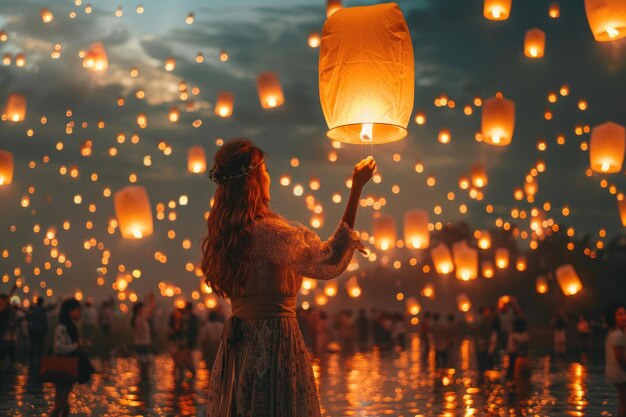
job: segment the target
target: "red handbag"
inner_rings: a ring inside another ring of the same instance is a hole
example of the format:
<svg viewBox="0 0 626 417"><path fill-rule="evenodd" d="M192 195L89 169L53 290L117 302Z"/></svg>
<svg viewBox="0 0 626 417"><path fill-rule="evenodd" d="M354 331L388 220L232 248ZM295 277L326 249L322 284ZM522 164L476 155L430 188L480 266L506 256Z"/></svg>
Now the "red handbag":
<svg viewBox="0 0 626 417"><path fill-rule="evenodd" d="M64 383L70 384L78 381L79 371L79 358L75 356L44 356L41 360L40 377L43 382Z"/></svg>

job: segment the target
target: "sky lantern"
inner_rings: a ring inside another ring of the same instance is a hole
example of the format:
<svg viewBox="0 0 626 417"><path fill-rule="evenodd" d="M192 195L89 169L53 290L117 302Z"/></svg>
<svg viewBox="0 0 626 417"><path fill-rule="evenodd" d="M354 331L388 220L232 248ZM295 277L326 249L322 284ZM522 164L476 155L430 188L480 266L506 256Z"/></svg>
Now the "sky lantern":
<svg viewBox="0 0 626 417"><path fill-rule="evenodd" d="M176 61L174 57L168 57L165 62L164 67L165 70L169 72L173 71L175 69L176 65Z"/></svg>
<svg viewBox="0 0 626 417"><path fill-rule="evenodd" d="M132 185L124 188L118 191L114 194L114 203L115 213L123 239L139 239L153 234L153 223L152 212L147 192L143 186Z"/></svg>
<svg viewBox="0 0 626 417"><path fill-rule="evenodd" d="M235 98L233 93L224 91L219 93L215 105L215 114L223 118L227 118L231 116L233 112L234 102Z"/></svg>
<svg viewBox="0 0 626 417"><path fill-rule="evenodd" d="M479 231L475 232L475 236L477 239L477 246L481 249L486 250L490 248L491 246L491 237L490 232L486 230L481 230L483 231Z"/></svg>
<svg viewBox="0 0 626 417"><path fill-rule="evenodd" d="M11 184L13 178L14 168L14 158L12 153L8 151L0 150L0 186L7 185Z"/></svg>
<svg viewBox="0 0 626 417"><path fill-rule="evenodd" d="M379 144L402 140L407 134L407 126L411 118L414 98L414 59L410 33L400 8L394 2L376 5L345 8L336 12L324 23L319 61L319 89L321 105L329 130L327 135L330 139L342 142L358 144Z"/></svg>
<svg viewBox="0 0 626 417"><path fill-rule="evenodd" d="M347 292L350 297L355 298L359 297L360 296L362 291L359 285L357 278L353 276L346 281L345 286Z"/></svg>
<svg viewBox="0 0 626 417"><path fill-rule="evenodd" d="M326 9L326 14L327 18L328 18L336 12L342 8L342 1L340 0L327 0Z"/></svg>
<svg viewBox="0 0 626 417"><path fill-rule="evenodd" d="M567 296L576 294L582 290L583 286L581 281L573 266L570 264L565 264L556 269L555 273L556 275L557 281L563 293Z"/></svg>
<svg viewBox="0 0 626 417"><path fill-rule="evenodd" d="M515 104L512 100L505 99L501 93L497 93L495 97L484 101L481 122L481 129L483 137L483 141L488 144L500 146L505 146L511 143L514 130L515 122Z"/></svg>
<svg viewBox="0 0 626 417"><path fill-rule="evenodd" d="M483 11L484 17L490 20L497 21L507 20L510 15L512 3L512 0L484 0L484 6Z"/></svg>
<svg viewBox="0 0 626 417"><path fill-rule="evenodd" d="M525 56L531 58L540 58L544 56L546 36L544 31L538 28L534 28L527 31L525 36L524 49Z"/></svg>
<svg viewBox="0 0 626 417"><path fill-rule="evenodd" d="M321 42L321 37L319 33L320 32L311 32L308 37L308 43L309 47L313 48L317 48L320 46Z"/></svg>
<svg viewBox="0 0 626 417"><path fill-rule="evenodd" d="M626 227L626 199L621 199L623 200L618 200L618 207L620 215L621 220L624 227Z"/></svg>
<svg viewBox="0 0 626 417"><path fill-rule="evenodd" d="M205 151L203 147L199 145L188 148L188 171L195 174L204 173L206 170L206 156Z"/></svg>
<svg viewBox="0 0 626 417"><path fill-rule="evenodd" d="M43 23L47 23L51 22L54 18L54 17L52 13L49 9L45 8L42 8L40 11L40 16L42 20Z"/></svg>
<svg viewBox="0 0 626 417"><path fill-rule="evenodd" d="M479 162L471 166L471 181L473 186L477 188L481 188L487 185L488 182L486 169L484 164Z"/></svg>
<svg viewBox="0 0 626 417"><path fill-rule="evenodd" d="M433 264L437 273L444 275L450 273L454 268L452 257L450 251L446 245L442 243L440 243L430 249Z"/></svg>
<svg viewBox="0 0 626 417"><path fill-rule="evenodd" d="M509 264L509 258L510 260L509 252L508 248L497 248L495 254L495 263L498 269L504 269L508 268Z"/></svg>
<svg viewBox="0 0 626 417"><path fill-rule="evenodd" d="M375 239L375 246L379 249L385 251L394 247L396 243L396 229L395 218L390 215L385 215L379 214L373 217L373 235Z"/></svg>
<svg viewBox="0 0 626 417"><path fill-rule="evenodd" d="M585 9L589 25L596 41L601 42L607 42L616 40L621 38L626 37L626 3L622 0L585 0Z"/></svg>
<svg viewBox="0 0 626 417"><path fill-rule="evenodd" d="M556 19L560 17L560 4L557 2L552 2L549 7L548 12L549 17L553 19Z"/></svg>
<svg viewBox="0 0 626 417"><path fill-rule="evenodd" d="M20 122L24 120L26 115L27 101L25 96L20 94L13 93L9 95L6 106L6 114L7 120L14 122Z"/></svg>
<svg viewBox="0 0 626 417"><path fill-rule="evenodd" d="M422 296L432 300L433 299L435 298L435 288L433 284L429 282L425 284L420 293Z"/></svg>
<svg viewBox="0 0 626 417"><path fill-rule="evenodd" d="M176 108L175 106L169 109L168 117L169 121L174 123L179 121L180 117L180 111L177 106Z"/></svg>
<svg viewBox="0 0 626 417"><path fill-rule="evenodd" d="M404 238L406 246L413 249L424 249L428 247L430 242L430 233L428 229L429 219L428 213L424 210L417 209L406 212L404 216Z"/></svg>
<svg viewBox="0 0 626 417"><path fill-rule="evenodd" d="M607 122L596 126L592 129L589 150L590 166L593 171L603 173L616 173L621 171L624 159L624 155L626 148L626 129L621 125L611 122Z"/></svg>
<svg viewBox="0 0 626 417"><path fill-rule="evenodd" d="M421 306L417 299L414 297L408 297L405 301L406 310L409 315L413 315L414 316L418 314L421 310Z"/></svg>
<svg viewBox="0 0 626 417"><path fill-rule="evenodd" d="M260 102L262 108L267 109L275 108L281 106L284 102L284 97L282 88L280 82L276 73L272 72L262 72L257 79L257 89Z"/></svg>
<svg viewBox="0 0 626 417"><path fill-rule="evenodd" d="M537 293L540 294L544 294L548 292L548 282L545 276L541 275L536 278L535 283L535 288Z"/></svg>
<svg viewBox="0 0 626 417"><path fill-rule="evenodd" d="M466 294L462 293L462 294L457 295L456 300L459 311L464 312L468 312L471 308L471 303L469 298Z"/></svg>
<svg viewBox="0 0 626 417"><path fill-rule="evenodd" d="M83 59L83 67L88 69L94 72L100 72L106 70L108 67L108 59L106 51L103 44L100 42L96 42L91 45L89 49L86 53Z"/></svg>
<svg viewBox="0 0 626 417"><path fill-rule="evenodd" d="M526 270L527 266L527 260L526 256L522 255L519 255L516 260L516 267L517 271L522 272L523 272Z"/></svg>
<svg viewBox="0 0 626 417"><path fill-rule="evenodd" d="M326 283L323 290L324 294L329 297L333 297L337 295L338 293L338 281L336 280L331 280Z"/></svg>
<svg viewBox="0 0 626 417"><path fill-rule="evenodd" d="M455 267L456 278L460 280L467 281L476 279L478 270L478 252L476 249L472 248L464 241L457 242L452 245L452 250Z"/></svg>
<svg viewBox="0 0 626 417"><path fill-rule="evenodd" d="M493 262L486 260L482 262L481 267L481 273L484 278L488 279L493 278L495 274L495 270Z"/></svg>

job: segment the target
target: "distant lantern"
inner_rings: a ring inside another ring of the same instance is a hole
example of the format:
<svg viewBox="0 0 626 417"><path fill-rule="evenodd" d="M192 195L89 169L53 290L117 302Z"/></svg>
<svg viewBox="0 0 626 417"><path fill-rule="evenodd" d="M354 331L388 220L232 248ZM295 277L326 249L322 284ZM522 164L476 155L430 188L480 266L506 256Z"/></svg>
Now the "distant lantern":
<svg viewBox="0 0 626 417"><path fill-rule="evenodd" d="M498 269L504 269L508 268L509 264L509 259L510 257L508 248L497 248L495 252L495 263Z"/></svg>
<svg viewBox="0 0 626 417"><path fill-rule="evenodd" d="M342 1L340 0L327 0L326 9L326 14L327 18L328 18L336 12L342 8Z"/></svg>
<svg viewBox="0 0 626 417"><path fill-rule="evenodd" d="M421 305L415 297L408 297L405 301L406 310L409 315L413 315L414 316L420 313L421 309Z"/></svg>
<svg viewBox="0 0 626 417"><path fill-rule="evenodd" d="M556 19L560 17L560 5L558 2L554 2L552 3L551 3L548 10L548 14L550 18Z"/></svg>
<svg viewBox="0 0 626 417"><path fill-rule="evenodd" d="M524 52L526 57L533 58L540 58L544 56L545 48L546 37L545 32L538 28L534 28L527 31L525 36L524 47Z"/></svg>
<svg viewBox="0 0 626 417"><path fill-rule="evenodd" d="M115 213L123 239L139 239L153 234L153 223L152 212L147 192L145 188L141 186L128 186L114 193L114 203Z"/></svg>
<svg viewBox="0 0 626 417"><path fill-rule="evenodd" d="M188 171L195 174L202 173L206 172L206 156L205 151L203 147L199 145L188 148Z"/></svg>
<svg viewBox="0 0 626 417"><path fill-rule="evenodd" d="M492 145L505 146L511 143L513 135L515 123L515 105L513 101L504 98L500 92L495 97L484 101L483 106L481 124L481 129L484 142Z"/></svg>
<svg viewBox="0 0 626 417"><path fill-rule="evenodd" d="M626 37L626 3L622 0L585 0L585 9L589 25L596 41L601 42L613 41L622 38Z"/></svg>
<svg viewBox="0 0 626 417"><path fill-rule="evenodd" d="M626 227L626 199L621 199L623 200L618 200L618 206L620 217L621 220L624 227Z"/></svg>
<svg viewBox="0 0 626 417"><path fill-rule="evenodd" d="M457 304L457 308L462 312L468 312L471 308L471 304L470 300L466 294L459 294L456 298Z"/></svg>
<svg viewBox="0 0 626 417"><path fill-rule="evenodd" d="M606 123L596 126L592 130L589 150L590 166L593 171L604 173L616 173L621 171L624 159L624 155L626 150L626 129L621 125L611 122Z"/></svg>
<svg viewBox="0 0 626 417"><path fill-rule="evenodd" d="M220 53L219 57L220 61L225 62L227 62L229 60L229 56L227 52L228 51L222 50Z"/></svg>
<svg viewBox="0 0 626 417"><path fill-rule="evenodd" d="M482 262L481 267L481 273L484 278L489 279L493 278L495 274L495 270L493 262L486 260Z"/></svg>
<svg viewBox="0 0 626 417"><path fill-rule="evenodd" d="M406 129L411 117L414 98L414 59L410 33L400 8L395 3L343 8L326 21L323 28L319 64L319 88L321 105L329 130L327 135L330 139L348 143L360 144L364 143L379 144L401 140L408 134Z"/></svg>
<svg viewBox="0 0 626 417"><path fill-rule="evenodd" d="M176 66L176 61L174 57L168 57L165 62L164 67L166 71L170 72L174 70Z"/></svg>
<svg viewBox="0 0 626 417"><path fill-rule="evenodd" d="M14 158L12 153L8 151L0 150L0 186L12 184L14 169Z"/></svg>
<svg viewBox="0 0 626 417"><path fill-rule="evenodd" d="M516 260L516 267L517 271L522 272L523 272L526 270L527 266L527 260L525 256L521 255L520 254Z"/></svg>
<svg viewBox="0 0 626 417"><path fill-rule="evenodd" d="M540 294L544 294L548 292L548 282L545 276L541 275L543 276L538 276L535 281L535 288L537 293Z"/></svg>
<svg viewBox="0 0 626 417"><path fill-rule="evenodd" d="M422 296L432 300L433 299L435 298L435 288L433 284L431 283L426 283L422 289L420 293Z"/></svg>
<svg viewBox="0 0 626 417"><path fill-rule="evenodd" d="M574 268L571 264L565 264L556 269L555 273L556 275L557 281L563 293L568 296L570 295L574 295L581 291L583 287L582 283L579 277Z"/></svg>
<svg viewBox="0 0 626 417"><path fill-rule="evenodd" d="M359 285L357 278L353 276L346 281L345 286L347 292L350 297L355 298L359 297L360 296L362 291Z"/></svg>
<svg viewBox="0 0 626 417"><path fill-rule="evenodd" d="M477 163L472 165L471 170L471 181L473 186L477 188L481 188L487 185L488 181L486 169L484 163Z"/></svg>
<svg viewBox="0 0 626 417"><path fill-rule="evenodd" d="M378 214L373 219L373 232L376 248L385 251L394 247L396 243L396 226L394 217L389 215L382 215Z"/></svg>
<svg viewBox="0 0 626 417"><path fill-rule="evenodd" d="M437 273L444 275L449 273L453 271L454 267L452 257L450 251L446 245L441 243L433 247L432 247L430 251L433 264Z"/></svg>
<svg viewBox="0 0 626 417"><path fill-rule="evenodd" d="M491 236L489 231L484 230L482 231L478 231L477 234L477 246L481 249L486 250L490 248L491 246Z"/></svg>
<svg viewBox="0 0 626 417"><path fill-rule="evenodd" d="M138 126L143 129L147 127L148 124L147 117L144 113L140 113L137 117L136 121Z"/></svg>
<svg viewBox="0 0 626 417"><path fill-rule="evenodd" d="M272 72L266 72L259 74L257 80L257 89L260 102L262 108L267 109L275 108L281 106L284 102L284 97L282 88L280 82L276 73Z"/></svg>
<svg viewBox="0 0 626 417"><path fill-rule="evenodd" d="M484 7L483 11L484 17L490 20L498 21L507 20L510 15L512 3L512 0L484 0Z"/></svg>
<svg viewBox="0 0 626 417"><path fill-rule="evenodd" d="M6 116L7 120L14 122L20 122L24 120L26 115L27 101L24 95L14 93L9 95L6 106Z"/></svg>
<svg viewBox="0 0 626 417"><path fill-rule="evenodd" d="M89 49L86 53L83 60L83 67L95 72L105 71L108 67L108 59L106 51L103 44L100 42L96 42L91 45Z"/></svg>
<svg viewBox="0 0 626 417"><path fill-rule="evenodd" d="M430 242L430 233L428 229L429 220L428 211L416 209L406 212L404 216L404 240L407 247L414 249L424 249L428 247Z"/></svg>
<svg viewBox="0 0 626 417"><path fill-rule="evenodd" d="M467 281L476 279L478 271L478 261L479 259L477 250L471 247L464 241L453 243L452 250L455 267L456 278L460 280Z"/></svg>
<svg viewBox="0 0 626 417"><path fill-rule="evenodd" d="M45 8L42 8L40 11L40 16L43 22L43 23L47 23L51 22L54 18L53 14L52 13L49 9Z"/></svg>
<svg viewBox="0 0 626 417"><path fill-rule="evenodd" d="M180 110L176 107L172 107L169 111L168 116L169 120L174 123L179 121L180 117Z"/></svg>
<svg viewBox="0 0 626 417"><path fill-rule="evenodd" d="M230 92L219 92L215 105L215 114L223 118L227 118L231 116L233 112L234 103L235 99L234 94Z"/></svg>
<svg viewBox="0 0 626 417"><path fill-rule="evenodd" d="M320 46L321 42L321 38L319 32L311 32L308 37L308 43L309 47L313 48L317 48Z"/></svg>

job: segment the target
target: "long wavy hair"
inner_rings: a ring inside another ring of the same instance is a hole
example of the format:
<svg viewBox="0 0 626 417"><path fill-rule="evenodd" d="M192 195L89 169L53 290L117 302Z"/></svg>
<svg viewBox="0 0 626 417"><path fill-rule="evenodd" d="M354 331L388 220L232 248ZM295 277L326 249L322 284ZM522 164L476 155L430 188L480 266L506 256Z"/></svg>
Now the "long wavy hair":
<svg viewBox="0 0 626 417"><path fill-rule="evenodd" d="M76 343L79 341L79 336L78 329L75 323L71 317L71 311L78 308L81 308L80 302L74 298L71 298L64 301L61 306L59 316L59 323L65 326L68 334L73 342Z"/></svg>
<svg viewBox="0 0 626 417"><path fill-rule="evenodd" d="M228 142L219 149L215 156L211 175L218 183L214 198L214 204L207 221L207 233L202 243L203 257L200 267L205 277L205 281L217 295L223 298L230 297L245 286L246 279L251 275L252 269L250 240L252 227L255 222L268 217L278 217L268 208L268 202L264 197L262 188L263 172L261 165L265 157L264 152L247 139L237 138ZM255 167L246 175L242 175L243 170L251 166Z"/></svg>

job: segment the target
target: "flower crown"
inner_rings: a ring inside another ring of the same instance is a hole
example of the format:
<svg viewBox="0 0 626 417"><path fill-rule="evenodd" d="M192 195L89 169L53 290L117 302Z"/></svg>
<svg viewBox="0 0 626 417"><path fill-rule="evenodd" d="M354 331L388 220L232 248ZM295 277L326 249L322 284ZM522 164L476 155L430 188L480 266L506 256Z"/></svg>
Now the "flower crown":
<svg viewBox="0 0 626 417"><path fill-rule="evenodd" d="M255 165L251 164L247 166L240 166L238 171L235 170L236 174L228 175L220 172L220 166L217 166L210 170L208 176L214 183L218 185L228 180L239 178L246 176L253 170L262 164L263 160Z"/></svg>

